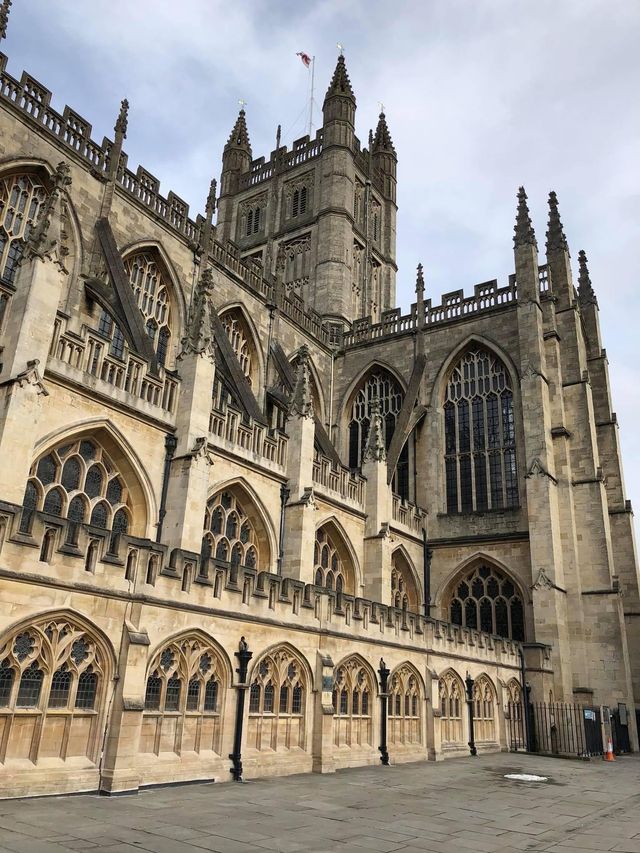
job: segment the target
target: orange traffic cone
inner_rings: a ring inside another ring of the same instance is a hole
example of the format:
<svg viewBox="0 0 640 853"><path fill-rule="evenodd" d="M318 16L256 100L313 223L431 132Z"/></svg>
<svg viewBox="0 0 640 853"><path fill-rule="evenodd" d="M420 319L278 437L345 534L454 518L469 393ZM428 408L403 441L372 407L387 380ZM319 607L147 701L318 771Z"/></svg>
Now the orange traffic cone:
<svg viewBox="0 0 640 853"><path fill-rule="evenodd" d="M615 761L615 757L613 751L612 741L609 736L607 744L607 750L604 756L604 761Z"/></svg>

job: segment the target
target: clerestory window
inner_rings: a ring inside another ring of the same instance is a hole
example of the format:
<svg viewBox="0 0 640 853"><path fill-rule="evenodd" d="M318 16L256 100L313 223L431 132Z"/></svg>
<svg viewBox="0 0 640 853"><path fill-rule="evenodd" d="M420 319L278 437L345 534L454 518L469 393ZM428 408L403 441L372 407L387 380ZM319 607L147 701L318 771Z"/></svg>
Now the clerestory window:
<svg viewBox="0 0 640 853"><path fill-rule="evenodd" d="M41 180L34 174L17 174L0 179L0 278L9 284L13 283L24 245L41 213L48 194Z"/></svg>

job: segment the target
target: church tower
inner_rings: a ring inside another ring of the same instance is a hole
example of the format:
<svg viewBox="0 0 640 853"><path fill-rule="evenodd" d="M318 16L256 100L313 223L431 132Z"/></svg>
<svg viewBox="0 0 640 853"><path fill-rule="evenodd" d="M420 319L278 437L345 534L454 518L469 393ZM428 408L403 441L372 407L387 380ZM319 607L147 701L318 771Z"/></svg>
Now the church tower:
<svg viewBox="0 0 640 853"><path fill-rule="evenodd" d="M294 141L292 151L279 144L269 157L252 158L245 113L241 111L224 151L217 227L219 239L233 242L244 260L250 260L280 281L285 298L296 304L298 309L321 316L322 322L340 330L349 328L361 317L380 323L383 312L395 306L396 180L397 157L384 113L380 114L375 134L370 131L368 148L362 148L355 132L356 100L343 55L339 56L323 104L323 124L312 140L308 135Z"/></svg>

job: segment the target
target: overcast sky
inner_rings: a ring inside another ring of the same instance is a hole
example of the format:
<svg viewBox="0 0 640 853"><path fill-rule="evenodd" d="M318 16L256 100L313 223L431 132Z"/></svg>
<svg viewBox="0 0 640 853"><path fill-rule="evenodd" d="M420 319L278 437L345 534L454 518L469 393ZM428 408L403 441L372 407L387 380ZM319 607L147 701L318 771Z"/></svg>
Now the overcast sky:
<svg viewBox="0 0 640 853"><path fill-rule="evenodd" d="M53 105L61 112L65 102L92 123L94 139L110 136L121 98L127 97L131 105L126 149L131 169L140 163L161 180L164 195L171 189L192 205L192 215L202 211L211 176L219 176L221 151L236 117L239 99L245 100L254 158L272 151L279 122L286 144L304 134L309 75L295 54L300 50L316 56L316 123L341 41L357 101L357 133L364 145L383 101L398 156L398 302L405 310L413 299L414 271L419 259L425 266L428 295L437 300L441 294L497 277L503 285L513 268L512 241L517 186L526 186L540 248L544 251L548 191L556 189L576 275L578 249L585 248L598 301L625 461L627 491L640 519L640 275L640 0L363 0L308 2L289 0L54 0L14 0L4 51L14 77L25 69L53 92Z"/></svg>

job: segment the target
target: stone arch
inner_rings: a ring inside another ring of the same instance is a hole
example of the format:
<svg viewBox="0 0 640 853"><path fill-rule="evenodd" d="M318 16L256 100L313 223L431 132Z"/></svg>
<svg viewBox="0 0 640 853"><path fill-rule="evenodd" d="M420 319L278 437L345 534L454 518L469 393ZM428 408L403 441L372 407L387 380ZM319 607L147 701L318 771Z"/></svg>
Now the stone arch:
<svg viewBox="0 0 640 853"><path fill-rule="evenodd" d="M445 619L453 623L520 641L524 640L526 635L526 607L529 603L529 596L525 594L522 584L515 574L497 559L481 553L473 555L456 568L438 590L435 601ZM476 603L470 603L468 612L466 601ZM490 620L493 628L488 630Z"/></svg>
<svg viewBox="0 0 640 853"><path fill-rule="evenodd" d="M476 742L488 741L494 743L497 739L497 726L498 696L495 684L488 674L483 672L474 679L473 696L473 709L475 736Z"/></svg>
<svg viewBox="0 0 640 853"><path fill-rule="evenodd" d="M34 448L34 464L49 452L65 443L93 437L107 452L111 459L127 482L135 512L131 533L145 538L149 537L151 528L157 518L157 506L153 486L141 459L120 430L109 420L101 418L94 418L68 425L53 431L40 438Z"/></svg>
<svg viewBox="0 0 640 853"><path fill-rule="evenodd" d="M249 748L257 750L281 751L296 748L307 750L310 742L309 734L312 727L306 723L313 717L313 680L310 667L304 655L287 641L271 646L262 652L253 664L249 676L249 691L247 741Z"/></svg>
<svg viewBox="0 0 640 853"><path fill-rule="evenodd" d="M376 697L379 695L379 687L377 675L373 667L363 656L356 652L356 653L346 654L334 667L334 672L336 672L347 664L352 662L357 665L365 669L368 675Z"/></svg>
<svg viewBox="0 0 640 853"><path fill-rule="evenodd" d="M168 750L180 755L183 751L220 753L226 698L232 682L230 661L225 651L215 639L200 629L185 629L161 642L149 657L146 673L144 711L138 752L152 757Z"/></svg>
<svg viewBox="0 0 640 853"><path fill-rule="evenodd" d="M424 698L426 694L424 682L420 674L414 665L408 661L404 661L396 666L389 675L387 708L389 723L389 742L395 744L410 744L421 743L423 738L423 718Z"/></svg>
<svg viewBox="0 0 640 853"><path fill-rule="evenodd" d="M399 544L392 552L391 556L392 562L392 604L396 607L395 594L396 592L400 593L400 607L404 607L403 600L403 590L398 589L394 589L393 578L393 572L402 569L405 576L405 583L410 580L414 590L407 590L408 600L408 608L415 612L419 612L424 603L424 595L420 578L413 562L407 550L403 544ZM396 560L400 565L396 567Z"/></svg>
<svg viewBox="0 0 640 853"><path fill-rule="evenodd" d="M276 530L274 523L264 503L249 482L243 477L234 477L210 487L204 518L205 525L207 520L207 514L215 498L225 492L231 492L242 506L242 508L253 525L257 535L257 544L260 558L257 566L258 570L268 571L272 569L278 553Z"/></svg>
<svg viewBox="0 0 640 853"><path fill-rule="evenodd" d="M371 665L357 653L346 656L338 663L334 670L334 681L332 697L334 711L333 722L334 744L337 748L362 749L370 749L374 743L374 719L377 712L378 681Z"/></svg>
<svg viewBox="0 0 640 853"><path fill-rule="evenodd" d="M254 321L250 316L243 304L238 301L232 301L217 309L218 315L228 335L229 332L225 324L225 318L234 317L240 319L240 327L245 326L249 348L249 357L253 356L255 363L247 373L241 357L237 351L230 337L230 342L239 361L241 367L251 386L253 392L256 397L260 396L264 380L264 373L265 355L261 343L261 339Z"/></svg>
<svg viewBox="0 0 640 853"><path fill-rule="evenodd" d="M158 241L148 239L135 242L121 251L122 261L136 300L159 363L168 368L174 368L179 348L186 326L186 304L179 278L162 244ZM148 281L154 267L163 283L163 288L146 288L143 282ZM164 289L167 297L161 300L160 293Z"/></svg>
<svg viewBox="0 0 640 853"><path fill-rule="evenodd" d="M461 744L464 740L465 689L464 683L460 675L452 668L446 668L438 677L438 689L441 731L441 737L443 744Z"/></svg>
<svg viewBox="0 0 640 853"><path fill-rule="evenodd" d="M0 763L27 760L37 768L41 758L48 760L54 757L64 762L82 759L96 766L99 760L101 740L108 708L110 691L116 669L116 656L112 643L101 629L81 615L70 609L62 608L25 617L7 628L0 636L0 721L4 734L0 748ZM61 725L68 735L60 737Z"/></svg>
<svg viewBox="0 0 640 853"><path fill-rule="evenodd" d="M376 358L361 369L356 376L349 384L342 395L339 406L340 418L344 419L352 398L362 382L370 372L377 370L387 372L393 376L400 386L404 394L406 394L407 388L407 381L403 375L390 363L383 359Z"/></svg>
<svg viewBox="0 0 640 853"><path fill-rule="evenodd" d="M483 562L490 564L509 576L523 596L523 600L528 604L532 604L532 598L530 590L507 564L498 557L485 551L478 551L465 558L453 568L449 572L441 582L435 592L432 603L437 607L442 607L448 590L465 570Z"/></svg>
<svg viewBox="0 0 640 853"><path fill-rule="evenodd" d="M326 532L332 537L336 549L346 569L352 571L352 577L347 579L347 587L344 591L357 597L363 589L363 579L360 564L353 546L343 526L335 515L330 515L319 522L316 526L316 545L319 530L326 528ZM349 590L349 580L351 581L352 591ZM314 555L314 567L315 565L315 553Z"/></svg>

